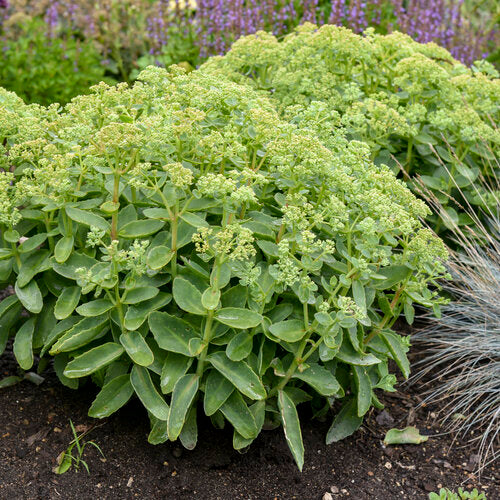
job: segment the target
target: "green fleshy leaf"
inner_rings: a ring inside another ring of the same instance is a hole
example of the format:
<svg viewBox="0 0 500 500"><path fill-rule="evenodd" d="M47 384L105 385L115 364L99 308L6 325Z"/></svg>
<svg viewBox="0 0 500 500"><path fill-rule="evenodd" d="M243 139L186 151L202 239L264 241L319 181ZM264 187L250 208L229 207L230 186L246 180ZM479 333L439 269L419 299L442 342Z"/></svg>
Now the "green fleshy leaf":
<svg viewBox="0 0 500 500"><path fill-rule="evenodd" d="M345 403L340 411L335 418L326 436L326 444L330 444L341 440L353 434L361 425L363 421L363 418L357 415L357 405L355 399L350 399Z"/></svg>
<svg viewBox="0 0 500 500"><path fill-rule="evenodd" d="M165 224L165 222L161 220L149 219L144 220L138 220L130 222L121 228L119 232L119 236L123 238L131 239L140 238L144 238L153 234L157 233Z"/></svg>
<svg viewBox="0 0 500 500"><path fill-rule="evenodd" d="M252 350L253 344L253 336L246 331L239 333L231 339L226 348L226 356L233 361L241 361L244 359L246 359Z"/></svg>
<svg viewBox="0 0 500 500"><path fill-rule="evenodd" d="M357 414L360 418L367 413L371 406L372 398L372 386L371 381L366 368L362 366L353 366L353 370L354 378L355 383L357 392Z"/></svg>
<svg viewBox="0 0 500 500"><path fill-rule="evenodd" d="M61 294L58 298L55 306L54 313L55 317L59 320L62 320L70 316L77 306L80 300L81 294L81 288L77 286L69 287L64 289Z"/></svg>
<svg viewBox="0 0 500 500"><path fill-rule="evenodd" d="M210 416L216 413L235 389L233 384L216 370L211 370L207 378L205 386L204 403L204 410L206 415Z"/></svg>
<svg viewBox="0 0 500 500"><path fill-rule="evenodd" d="M236 362L232 361L222 352L217 352L212 354L207 358L210 363L240 391L245 395L251 399L258 400L266 398L265 388L259 378L251 368L244 361Z"/></svg>
<svg viewBox="0 0 500 500"><path fill-rule="evenodd" d="M166 266L171 260L174 254L171 249L165 246L158 246L151 249L148 254L147 259L147 264L150 268L155 270L159 270Z"/></svg>
<svg viewBox="0 0 500 500"><path fill-rule="evenodd" d="M152 299L158 295L159 289L155 287L149 286L144 287L140 287L134 288L128 291L125 297L122 302L125 304L135 304L146 301Z"/></svg>
<svg viewBox="0 0 500 500"><path fill-rule="evenodd" d="M69 378L79 378L91 374L109 364L123 354L124 350L122 346L116 343L110 342L96 347L78 356L69 363L64 371L64 375Z"/></svg>
<svg viewBox="0 0 500 500"><path fill-rule="evenodd" d="M149 326L160 348L187 356L191 356L189 348L189 341L194 338L199 338L191 325L178 317L172 316L167 313L157 312L152 312L149 317Z"/></svg>
<svg viewBox="0 0 500 500"><path fill-rule="evenodd" d="M147 410L160 420L167 421L169 410L169 406L158 392L151 379L151 377L147 368L136 365L134 365L131 373L130 380L135 392Z"/></svg>
<svg viewBox="0 0 500 500"><path fill-rule="evenodd" d="M15 339L13 346L13 352L20 367L24 370L28 370L32 367L34 362L33 349L33 336L36 318L32 317L27 320L21 327L17 333Z"/></svg>
<svg viewBox="0 0 500 500"><path fill-rule="evenodd" d="M219 310L215 313L215 318L220 322L231 327L241 329L253 328L259 325L263 318L259 313L243 308L226 307Z"/></svg>
<svg viewBox="0 0 500 500"><path fill-rule="evenodd" d="M303 380L321 394L327 396L332 396L342 392L341 386L331 372L319 364L309 364L311 365L302 372L298 371L293 375L293 378Z"/></svg>
<svg viewBox="0 0 500 500"><path fill-rule="evenodd" d="M74 244L74 236L65 236L58 241L55 247L54 252L54 257L57 263L62 264L68 260L73 250Z"/></svg>
<svg viewBox="0 0 500 500"><path fill-rule="evenodd" d="M147 367L153 363L154 359L153 353L141 334L135 331L131 332L126 332L120 335L120 342L131 359L132 361L138 365Z"/></svg>
<svg viewBox="0 0 500 500"><path fill-rule="evenodd" d="M109 416L127 403L134 392L134 390L130 382L130 376L128 373L116 377L104 385L92 404L87 415L94 418L104 418Z"/></svg>
<svg viewBox="0 0 500 500"><path fill-rule="evenodd" d="M420 444L428 440L429 436L425 436L421 435L418 429L412 425L401 430L397 429L392 429L388 430L385 436L384 441L384 445L403 444Z"/></svg>
<svg viewBox="0 0 500 500"><path fill-rule="evenodd" d="M297 320L287 320L272 324L269 328L270 333L276 337L287 342L295 342L301 340L305 333L304 325L303 321Z"/></svg>
<svg viewBox="0 0 500 500"><path fill-rule="evenodd" d="M109 233L110 229L110 225L104 218L89 211L83 210L73 207L66 207L65 210L68 217L76 222L83 224L89 227L95 227L108 233Z"/></svg>
<svg viewBox="0 0 500 500"><path fill-rule="evenodd" d="M16 281L15 287L15 291L17 296L24 307L30 312L37 314L41 312L43 305L43 299L39 288L36 281L32 279L26 286L22 287L18 286L18 284Z"/></svg>
<svg viewBox="0 0 500 500"><path fill-rule="evenodd" d="M408 359L406 355L407 348L396 335L389 332L381 332L379 335L386 345L390 351L396 363L400 369L404 377L408 378L410 371L410 367Z"/></svg>
<svg viewBox="0 0 500 500"><path fill-rule="evenodd" d="M285 435L289 448L300 471L302 471L304 460L304 447L301 432L300 423L296 408L292 400L285 391L281 390L278 393L278 405L281 415Z"/></svg>
<svg viewBox="0 0 500 500"><path fill-rule="evenodd" d="M253 414L251 413L242 396L238 391L233 391L231 394L220 408L220 410L224 416L243 437L247 439L252 439L257 436L258 430Z"/></svg>
<svg viewBox="0 0 500 500"><path fill-rule="evenodd" d="M172 441L176 440L179 436L184 425L189 410L198 390L199 384L199 377L195 374L186 374L181 377L175 385L173 390L168 419L168 427L167 425L169 439Z"/></svg>
<svg viewBox="0 0 500 500"><path fill-rule="evenodd" d="M202 300L202 295L200 292L192 283L185 279L180 277L175 277L173 284L173 296L174 300L179 307L185 311L197 315L203 315L207 314L207 310L203 307Z"/></svg>
<svg viewBox="0 0 500 500"><path fill-rule="evenodd" d="M184 375L190 367L193 361L193 358L172 352L168 352L164 361L160 378L160 383L162 394L168 394L173 391L174 386L178 379Z"/></svg>
<svg viewBox="0 0 500 500"><path fill-rule="evenodd" d="M93 301L87 302L83 304L76 308L76 312L82 316L87 317L93 317L100 316L108 311L114 307L114 304L108 299L98 299Z"/></svg>

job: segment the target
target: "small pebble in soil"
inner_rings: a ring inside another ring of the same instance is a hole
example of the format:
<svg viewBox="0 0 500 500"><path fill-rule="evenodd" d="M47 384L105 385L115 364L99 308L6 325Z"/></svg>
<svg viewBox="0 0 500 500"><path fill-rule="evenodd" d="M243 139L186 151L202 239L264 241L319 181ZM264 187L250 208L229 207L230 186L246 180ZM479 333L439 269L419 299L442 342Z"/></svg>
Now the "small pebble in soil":
<svg viewBox="0 0 500 500"><path fill-rule="evenodd" d="M331 486L330 489L331 493L336 494L340 493L339 492L339 488L335 486Z"/></svg>
<svg viewBox="0 0 500 500"><path fill-rule="evenodd" d="M394 418L385 410L381 411L376 417L376 422L380 425L385 427L389 427L393 425L394 423Z"/></svg>
<svg viewBox="0 0 500 500"><path fill-rule="evenodd" d="M333 497L331 493L327 492L323 494L322 500L333 500Z"/></svg>
<svg viewBox="0 0 500 500"><path fill-rule="evenodd" d="M395 450L392 448L384 448L383 450L384 454L388 456L390 459L394 454Z"/></svg>
<svg viewBox="0 0 500 500"><path fill-rule="evenodd" d="M392 464L390 462L386 462L384 465L384 467L388 469L392 469Z"/></svg>

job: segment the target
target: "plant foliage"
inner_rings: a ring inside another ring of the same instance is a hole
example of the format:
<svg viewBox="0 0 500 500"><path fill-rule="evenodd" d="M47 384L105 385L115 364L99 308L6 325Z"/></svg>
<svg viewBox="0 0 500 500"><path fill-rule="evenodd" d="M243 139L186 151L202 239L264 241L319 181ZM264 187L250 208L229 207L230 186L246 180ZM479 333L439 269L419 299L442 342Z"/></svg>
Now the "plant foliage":
<svg viewBox="0 0 500 500"><path fill-rule="evenodd" d="M97 85L91 95L76 98L63 110L25 105L11 93L0 93L0 139L4 172L0 173L1 281L15 286L16 294L0 303L0 352L12 334L15 355L22 369L31 369L35 353L43 358L53 357L56 372L63 384L75 388L89 375L101 388L88 413L95 418L107 417L136 395L149 413L152 426L150 443L179 439L189 449L197 443L197 410L200 406L218 428L228 421L234 428L234 448L246 448L265 427L283 425L288 443L299 468L305 459L296 406L308 400L317 414L325 413L339 399L340 405L326 440L331 443L355 432L372 405L381 407L376 390L392 391L397 378L387 368L392 359L407 378L409 341L389 328L402 313L412 322L415 302L439 310L436 281L446 274L442 261L447 255L444 245L418 220L429 211L386 166L373 164L368 146L340 135L326 144L311 130L279 118L271 101L250 88L201 71L186 74L174 66L169 72L154 67L144 71L134 87Z"/></svg>
<svg viewBox="0 0 500 500"><path fill-rule="evenodd" d="M441 488L437 494L433 492L429 494L429 500L486 500L486 496L484 492L479 492L476 488L469 492L460 488L458 489L458 493L456 493L451 490L447 488Z"/></svg>
<svg viewBox="0 0 500 500"><path fill-rule="evenodd" d="M10 37L16 39L0 42L2 61L0 68L0 84L12 91L28 102L35 102L48 105L53 102L66 103L74 96L88 92L89 86L103 79L106 70L101 64L101 56L93 43L88 40L81 40L70 37L47 38L45 23L40 19L21 17L16 23L12 22L5 30L0 29L3 38L7 35L2 32L7 31Z"/></svg>
<svg viewBox="0 0 500 500"><path fill-rule="evenodd" d="M498 175L500 132L496 126L500 118L500 79L497 71L486 61L479 61L469 69L453 58L448 51L432 43L421 44L402 34L379 35L369 28L362 37L345 28L327 25L319 28L311 24L305 24L279 42L275 36L262 32L239 39L225 57L213 58L205 64L205 70L233 74L234 80L264 91L277 103L281 116L301 128L314 131L327 147L336 141L339 128L351 139L361 140L369 146L371 159L377 164L388 164L397 173L402 169L406 178L418 173L425 185L434 192L450 218L460 225L471 223L471 219L458 207L464 197L471 203L477 203L477 187L472 183L481 176L491 186ZM441 224L435 217L429 219L441 230Z"/></svg>
<svg viewBox="0 0 500 500"><path fill-rule="evenodd" d="M104 459L104 455L100 447L94 441L83 441L83 437L90 431L83 432L79 436L72 421L70 419L70 425L73 437L73 439L66 450L61 453L58 458L58 465L52 470L58 474L63 474L69 471L72 467L78 472L82 464L89 475L91 473L87 463L83 458L86 447L90 445L97 449ZM73 456L73 451L76 447L76 452Z"/></svg>

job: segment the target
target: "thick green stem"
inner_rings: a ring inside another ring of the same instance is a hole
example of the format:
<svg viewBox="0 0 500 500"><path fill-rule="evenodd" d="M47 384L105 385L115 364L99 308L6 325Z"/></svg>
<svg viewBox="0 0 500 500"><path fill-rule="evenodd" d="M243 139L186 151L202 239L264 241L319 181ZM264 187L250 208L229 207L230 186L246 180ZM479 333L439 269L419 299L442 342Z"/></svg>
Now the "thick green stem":
<svg viewBox="0 0 500 500"><path fill-rule="evenodd" d="M394 318L394 322L396 320L398 315L392 314L385 314L381 321L369 334L364 341L364 344L368 344L375 336L379 334L388 323L391 318ZM394 297L390 304L391 313L396 308L401 298L401 295L405 287L406 282L401 286L400 286L396 292Z"/></svg>
<svg viewBox="0 0 500 500"><path fill-rule="evenodd" d="M304 302L303 305L304 323L304 327L306 330L306 332L309 328L309 317L308 306L307 302Z"/></svg>
<svg viewBox="0 0 500 500"><path fill-rule="evenodd" d="M267 398L271 398L276 395L279 391L283 389L289 381L295 372L297 368L299 363L298 364L297 358L294 358L284 377L282 379L278 385L271 389L271 390L268 394Z"/></svg>
<svg viewBox="0 0 500 500"><path fill-rule="evenodd" d="M120 176L119 172L115 172L114 178L113 201L113 205L117 206L119 199L119 186ZM117 239L118 227L118 212L119 211L115 210L112 215L111 237L112 241Z"/></svg>
<svg viewBox="0 0 500 500"><path fill-rule="evenodd" d="M212 328L214 311L210 310L208 313L206 321L204 330L203 343L203 349L199 356L196 373L200 378L203 373L206 357L208 352L208 348L212 337Z"/></svg>
<svg viewBox="0 0 500 500"><path fill-rule="evenodd" d="M178 226L178 213L177 209L176 209L171 222L171 248L173 255L171 261L171 272L172 278L175 278L177 273L177 248Z"/></svg>
<svg viewBox="0 0 500 500"><path fill-rule="evenodd" d="M284 222L283 222L280 227L278 234L276 238L276 243L279 243L284 235L285 229L286 228Z"/></svg>
<svg viewBox="0 0 500 500"><path fill-rule="evenodd" d="M413 136L409 138L407 152L405 166L405 172L408 173L410 172L411 168L412 155L414 140Z"/></svg>
<svg viewBox="0 0 500 500"><path fill-rule="evenodd" d="M364 341L364 344L368 344L375 336L379 334L386 325L391 316L391 315L386 314L381 321L370 333L366 338Z"/></svg>
<svg viewBox="0 0 500 500"><path fill-rule="evenodd" d="M45 215L44 221L47 233L50 233L51 229L50 223L51 223L50 219L49 219L48 215ZM54 238L51 236L49 236L48 239L49 247L51 251L52 252L53 252L55 247Z"/></svg>
<svg viewBox="0 0 500 500"><path fill-rule="evenodd" d="M13 251L14 256L17 264L19 270L21 267L21 261L19 253L17 247L16 243L11 243L11 244Z"/></svg>
<svg viewBox="0 0 500 500"><path fill-rule="evenodd" d="M123 334L127 331L124 325L124 314L118 285L118 281L115 287L115 306L117 309L120 321L120 326Z"/></svg>
<svg viewBox="0 0 500 500"><path fill-rule="evenodd" d="M279 384L273 388L271 390L268 394L268 398L270 398L277 394L279 391L283 389L292 377L300 364L302 364L317 348L321 342L321 339L313 345L308 353L304 357L303 354L306 346L313 331L309 331L309 332L306 336L302 341L299 348L297 353L291 364Z"/></svg>

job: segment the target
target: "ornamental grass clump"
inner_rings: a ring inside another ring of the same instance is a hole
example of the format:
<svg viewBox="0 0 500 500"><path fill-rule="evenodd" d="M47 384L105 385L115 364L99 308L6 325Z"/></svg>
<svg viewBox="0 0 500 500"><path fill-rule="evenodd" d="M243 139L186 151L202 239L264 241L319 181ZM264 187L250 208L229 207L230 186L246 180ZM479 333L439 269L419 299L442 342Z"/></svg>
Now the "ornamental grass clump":
<svg viewBox="0 0 500 500"><path fill-rule="evenodd" d="M427 318L426 326L415 335L416 342L423 348L424 357L417 365L417 371L412 380L428 379L425 402L437 402L441 406L438 415L442 423L461 440L465 438L477 451L478 459L476 464L479 471L499 458L500 430L500 307L498 299L500 287L500 193L498 181L494 190L478 182L474 184L480 208L469 205L465 208L474 223L475 229L461 228L450 218L444 220L455 238L457 250L453 252L447 265L453 280L446 283L444 289L453 297L453 301L443 307L441 318ZM441 203L427 191L427 196L435 211L443 213ZM481 218L486 219L488 224L481 223Z"/></svg>
<svg viewBox="0 0 500 500"><path fill-rule="evenodd" d="M335 140L340 127L352 139L360 140L369 145L371 159L377 164L389 164L397 174L401 167L410 178L418 173L426 186L434 192L451 218L462 225L471 221L454 200L463 197L473 203L476 197L473 182L481 175L490 186L498 174L498 160L500 148L500 131L496 125L500 118L500 79L497 71L487 61L478 61L470 69L455 60L448 51L433 43L421 44L402 34L378 35L370 27L362 36L342 27L327 25L320 28L307 23L280 41L273 35L262 32L239 39L225 56L213 58L203 65L204 71L230 73L236 82L248 84L266 93L275 101L281 116L301 128L314 131L327 147ZM428 221L438 223L436 216ZM436 160L436 151L442 160Z"/></svg>
<svg viewBox="0 0 500 500"><path fill-rule="evenodd" d="M334 406L336 414L326 439L329 444L355 432L372 406L381 407L377 391L393 391L396 378L387 367L392 359L407 378L409 340L390 329L401 313L412 322L414 301L439 311L437 281L446 274L442 261L448 255L442 242L420 224L428 210L387 167L373 164L368 146L340 135L327 146L311 131L279 118L271 101L251 88L199 71L186 74L175 66L169 71L149 67L133 87L97 85L91 95L78 97L63 110L48 107L33 124L12 126L10 115L0 123L0 140L4 145L4 170L1 174L1 280L17 292L0 303L0 352L11 335L14 339L14 353L22 369L32 370L35 354L43 360L53 358L56 372L63 384L75 388L88 376L101 388L88 414L101 419L120 409L135 393L151 418L151 444L178 439L189 449L197 442L197 411L202 409L218 428L229 422L234 428L234 448L248 447L262 429L281 425L299 469L305 458L296 406L307 401L319 415ZM31 109L18 102L18 116Z"/></svg>

